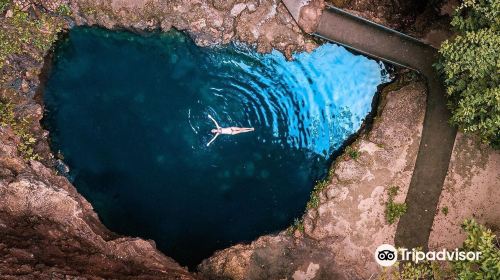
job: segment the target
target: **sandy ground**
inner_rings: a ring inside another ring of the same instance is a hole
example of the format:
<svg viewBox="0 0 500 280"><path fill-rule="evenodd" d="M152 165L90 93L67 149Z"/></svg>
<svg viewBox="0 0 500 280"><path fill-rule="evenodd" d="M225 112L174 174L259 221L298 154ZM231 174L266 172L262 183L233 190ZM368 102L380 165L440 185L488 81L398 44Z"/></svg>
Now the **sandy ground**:
<svg viewBox="0 0 500 280"><path fill-rule="evenodd" d="M448 172L440 199L437 214L435 218L429 242L429 249L453 249L460 247L465 235L460 226L465 219L473 218L492 229L499 237L500 233L500 152L479 143L473 138L459 133L457 136ZM448 214L444 213L444 208L448 208Z"/></svg>

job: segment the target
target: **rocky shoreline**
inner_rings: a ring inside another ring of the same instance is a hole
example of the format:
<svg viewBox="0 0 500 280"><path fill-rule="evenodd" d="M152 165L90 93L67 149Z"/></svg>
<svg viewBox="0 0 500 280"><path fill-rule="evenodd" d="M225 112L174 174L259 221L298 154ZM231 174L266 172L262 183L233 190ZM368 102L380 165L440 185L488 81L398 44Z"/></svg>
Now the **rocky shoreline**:
<svg viewBox="0 0 500 280"><path fill-rule="evenodd" d="M405 76L383 90L382 97L372 129L362 135L350 146L361 153L358 160L345 155L339 158L332 168L332 178L319 194L319 206L307 210L303 220L304 229L262 237L248 245L237 245L218 252L199 266L199 275L193 275L157 250L153 241L118 236L104 227L90 205L63 176L58 175L55 169L56 160L48 146L48 134L40 125L44 108L39 104L40 76L48 49L35 49L24 43L22 51L7 58L0 83L0 98L10 101L17 120L27 120L27 132L36 139L31 146L38 157L27 157L17 149L25 139L12 127L1 125L0 130L0 255L4 256L0 261L0 274L3 279L65 279L72 276L82 279L118 278L123 279L191 279L198 278L219 279L331 279L334 274L339 279L359 279L368 278L378 271L371 256L374 248L381 242L392 242L395 226L384 223L385 188L393 184L400 186L402 190L395 200L404 201L418 147L425 102L425 86L421 81ZM201 47L240 41L254 46L261 52L280 50L290 57L293 52L313 50L318 43L300 30L280 1L251 1L188 0L184 1L134 0L14 0L15 5L35 18L48 13L54 25L41 26L39 31L52 35L73 25L95 25L116 29L124 28L139 32L159 29L165 31L173 28L187 32ZM369 1L352 1L346 7L363 15L370 15ZM491 173L499 163L495 152L488 150L490 161L479 167ZM8 28L10 14L8 9L0 17L1 28ZM468 179L484 175L486 171L466 175ZM61 14L60 7L69 7L70 14ZM439 219L441 228L446 228L446 218ZM498 178L481 184L492 185L498 183ZM376 17L385 18L384 11L379 11ZM396 12L386 23L397 20ZM498 216L484 215L490 221ZM454 195L453 202L462 199ZM468 213L460 213L460 218Z"/></svg>
<svg viewBox="0 0 500 280"><path fill-rule="evenodd" d="M386 225L384 213L387 198L386 189L392 185L401 186L401 191L395 200L399 202L403 201L408 187L416 157L425 109L425 85L420 81L409 78L402 78L383 89L371 131L363 132L350 147L359 152L359 157L355 158L345 155L338 157L330 171L330 177L326 185L319 193L318 206L307 209L303 219L303 229L295 229L292 233L284 231L275 236L264 236L249 245L238 245L218 252L212 257L202 263L199 268L202 273L212 279L279 279L307 274L306 279L331 279L331 275L336 275L335 279L367 279L379 269L372 256L376 247L384 243L393 244L396 225ZM308 244L308 253L297 254L295 248L306 246L302 244ZM288 264L275 267L275 263L284 263Z"/></svg>

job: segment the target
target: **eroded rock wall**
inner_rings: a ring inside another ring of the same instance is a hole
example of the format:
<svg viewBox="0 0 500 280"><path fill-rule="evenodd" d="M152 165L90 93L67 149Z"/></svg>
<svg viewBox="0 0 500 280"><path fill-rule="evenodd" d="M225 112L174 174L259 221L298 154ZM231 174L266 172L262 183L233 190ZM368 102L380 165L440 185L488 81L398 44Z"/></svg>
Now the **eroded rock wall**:
<svg viewBox="0 0 500 280"><path fill-rule="evenodd" d="M10 128L0 127L0 279L65 279L69 276L87 277L90 279L105 278L136 279L193 279L186 270L167 257L157 251L153 242L136 238L120 237L104 228L90 205L65 178L56 174L53 170L34 160L28 162L20 157L17 150L20 140Z"/></svg>
<svg viewBox="0 0 500 280"><path fill-rule="evenodd" d="M332 177L327 186L320 194L319 206L306 212L304 219L304 232L297 230L291 235L287 232L262 237L248 245L237 245L218 252L200 265L201 272L210 279L366 279L379 271L372 258L373 249L382 242L392 243L396 225L387 225L384 219L384 204L387 199L387 188L393 185L401 187L396 202L403 202L409 184L419 142L425 108L425 85L418 80L386 88L372 131L362 135L351 147L361 154L355 159L345 156L338 159L332 170ZM6 279L63 279L68 276L80 276L88 278L173 279L191 279L190 275L173 261L156 250L152 242L118 236L108 231L100 222L88 203L65 178L56 174L52 167L54 162L47 144L47 135L39 125L42 109L35 100L40 82L38 76L43 64L26 53L8 59L12 70L2 72L1 97L13 100L17 116L29 116L31 128L37 138L36 150L44 158L39 161L26 161L18 151L20 140L9 127L0 126L0 275ZM174 28L188 32L199 45L206 46L237 41L253 44L261 51L280 50L290 56L293 51L312 50L317 44L301 32L280 1L203 0L14 0L21 9L39 12L45 9L54 13L62 3L69 5L76 24L132 29L139 32L158 28L165 31ZM440 207L450 206L450 215L439 214L436 222L445 221L440 225L436 223L430 246L453 246L457 244L439 240L442 232L451 232L450 239L460 235L454 227L461 219L478 211L485 222L497 220L499 216L486 211L480 206L491 199L485 193L465 203L472 210L452 212L463 200L474 196L474 188L485 188L492 191L499 179L493 175L498 168L498 153L480 147L469 149L470 139L460 136L452 161L452 170L448 177ZM400 20L398 11L379 8L392 1L360 1L344 1L347 8L371 19L402 30L391 21ZM468 154L481 158L481 164L471 166L471 162L459 160ZM461 172L471 167L474 175L465 178Z"/></svg>
<svg viewBox="0 0 500 280"><path fill-rule="evenodd" d="M135 238L121 237L108 231L101 223L90 205L63 176L59 176L54 170L56 162L48 144L48 133L39 125L44 111L40 104L40 75L43 71L45 51L23 42L18 51L6 58L2 71L0 98L12 105L17 121L26 121L26 129L34 139L33 150L38 157L29 160L18 150L24 140L8 125L0 125L0 274L2 279L64 279L68 277L136 279L193 279L191 275L172 260L156 250L153 242ZM82 25L95 25L110 28L124 28L140 32L156 29L167 30L174 28L188 32L198 45L207 46L239 41L254 45L259 51L281 50L290 57L292 52L315 48L316 44L305 37L280 1L208 1L76 0L13 0L14 4L0 15L1 28L11 29L13 10L17 9L25 12L35 19L47 14L67 29L74 23ZM40 25L38 31L51 36L58 29ZM61 16L61 7L70 7L70 15Z"/></svg>
<svg viewBox="0 0 500 280"><path fill-rule="evenodd" d="M36 160L26 160L18 149L23 140L8 125L0 126L0 275L5 279L62 279L73 276L97 278L191 279L186 271L156 250L153 243L139 239L119 237L104 228L88 203L64 177L57 175L51 167L54 162L48 147L46 135L39 123L42 116L42 109L34 99L39 84L38 75L42 68L42 62L31 55L35 50L26 44L21 46L26 50L6 60L7 68L2 71L2 98L11 101L18 119L30 119L29 127L37 141L36 150L48 167ZM160 28L165 31L172 28L188 31L199 45L227 43L231 40L240 40L250 43L258 43L259 50L268 51L273 47L289 52L302 48L305 42L303 36L282 5L277 1L254 2L224 1L130 1L120 0L38 1L16 0L15 4L18 9L32 13L35 17L44 12L55 13L61 5L69 5L77 24L97 25L112 28L126 28L141 30ZM5 18L14 16L11 10L2 15L2 28L10 28ZM42 57L44 53L38 53L35 57Z"/></svg>
<svg viewBox="0 0 500 280"><path fill-rule="evenodd" d="M254 45L259 51L268 52L274 49L281 50L289 56L294 52L313 48L317 45L301 31L280 0L257 1L253 0L230 0L226 1L212 0L175 0L171 1L153 0L76 0L71 2L77 24L97 25L109 28L123 28L141 30L160 29L165 32L173 28L188 32L199 46L208 46L218 44L226 44L232 41L239 41Z"/></svg>

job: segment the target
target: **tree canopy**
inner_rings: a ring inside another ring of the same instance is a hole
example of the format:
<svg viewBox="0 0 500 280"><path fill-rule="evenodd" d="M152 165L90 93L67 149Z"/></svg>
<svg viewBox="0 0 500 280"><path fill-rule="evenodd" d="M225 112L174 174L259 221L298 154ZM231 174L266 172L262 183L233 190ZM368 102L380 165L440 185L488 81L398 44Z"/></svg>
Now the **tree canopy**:
<svg viewBox="0 0 500 280"><path fill-rule="evenodd" d="M462 4L458 7L453 17L451 24L457 33L456 37L443 43L440 49L441 60L437 67L443 75L449 99L449 106L452 112L451 123L458 126L464 133L473 133L479 135L482 140L496 148L500 148L500 29L500 0L464 0Z"/></svg>

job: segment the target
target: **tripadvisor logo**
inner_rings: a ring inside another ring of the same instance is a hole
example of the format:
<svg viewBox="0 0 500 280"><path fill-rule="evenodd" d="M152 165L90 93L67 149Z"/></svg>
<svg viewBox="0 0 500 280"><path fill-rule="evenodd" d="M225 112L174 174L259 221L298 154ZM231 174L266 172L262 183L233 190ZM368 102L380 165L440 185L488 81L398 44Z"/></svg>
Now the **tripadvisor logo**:
<svg viewBox="0 0 500 280"><path fill-rule="evenodd" d="M473 252L471 251L467 252L456 249L452 251L445 249L438 251L431 251L425 252L414 249L410 250L403 248L397 249L393 246L388 244L382 244L375 250L375 259L378 264L385 267L394 265L398 260L405 261L412 261L418 264L419 262L426 261L433 261L437 260L442 261L478 261L481 255L481 252Z"/></svg>
<svg viewBox="0 0 500 280"><path fill-rule="evenodd" d="M397 260L397 251L395 247L391 245L387 244L382 244L376 249L375 254L375 259L378 264L385 267L391 266L395 264Z"/></svg>

